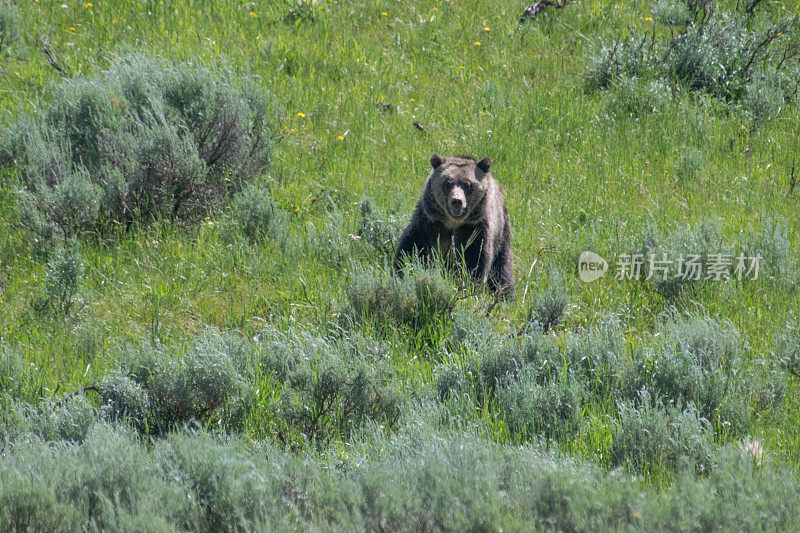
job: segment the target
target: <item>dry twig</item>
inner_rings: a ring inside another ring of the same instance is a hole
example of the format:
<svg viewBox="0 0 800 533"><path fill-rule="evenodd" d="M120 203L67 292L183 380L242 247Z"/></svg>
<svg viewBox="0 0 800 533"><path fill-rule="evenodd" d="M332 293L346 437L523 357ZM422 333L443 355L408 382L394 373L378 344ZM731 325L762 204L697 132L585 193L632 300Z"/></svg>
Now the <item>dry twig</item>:
<svg viewBox="0 0 800 533"><path fill-rule="evenodd" d="M568 6L569 0L560 0L556 1L550 0L540 0L534 2L524 10L520 18L520 24L524 23L525 21L534 19L542 13L543 13L546 7L552 7L558 9Z"/></svg>
<svg viewBox="0 0 800 533"><path fill-rule="evenodd" d="M53 68L64 78L70 77L68 70L58 62L56 55L51 47L51 34L52 30L49 30L47 36L42 35L37 39L28 34L29 39L30 39L36 43L38 49L47 57L52 68Z"/></svg>

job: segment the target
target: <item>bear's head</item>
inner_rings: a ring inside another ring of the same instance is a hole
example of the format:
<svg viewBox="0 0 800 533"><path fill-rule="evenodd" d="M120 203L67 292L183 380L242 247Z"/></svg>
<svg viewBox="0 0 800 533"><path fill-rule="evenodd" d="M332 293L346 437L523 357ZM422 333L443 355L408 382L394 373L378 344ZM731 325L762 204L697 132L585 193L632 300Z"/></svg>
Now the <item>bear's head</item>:
<svg viewBox="0 0 800 533"><path fill-rule="evenodd" d="M491 175L489 174L490 162L488 157L478 161L470 157L460 156L444 158L434 153L430 159L432 169L429 179L429 190L432 194L439 211L444 213L446 220L452 225L457 225L470 219L470 215L476 214L476 207L481 205L488 189Z"/></svg>

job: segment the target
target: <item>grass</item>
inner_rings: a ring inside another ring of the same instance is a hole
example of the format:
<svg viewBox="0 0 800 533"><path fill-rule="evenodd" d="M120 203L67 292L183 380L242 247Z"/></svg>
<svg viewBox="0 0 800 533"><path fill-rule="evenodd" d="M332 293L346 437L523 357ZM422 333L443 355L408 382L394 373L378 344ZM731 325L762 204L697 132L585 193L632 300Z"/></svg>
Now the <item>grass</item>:
<svg viewBox="0 0 800 533"><path fill-rule="evenodd" d="M588 0L519 24L523 4L474 0L462 2L286 1L264 3L171 1L59 2L36 0L0 3L15 6L16 39L0 48L0 129L45 108L61 76L39 48L45 36L56 63L70 76L90 76L129 53L144 53L178 62L223 66L231 77L251 78L281 106L270 170L260 177L288 229L279 238L248 238L230 204L220 204L195 226L145 220L120 233L81 235L82 276L68 309L44 305L52 260L20 226L17 206L20 172L10 167L0 173L0 340L22 358L31 386L16 397L32 403L92 386L117 369L122 346L156 341L178 353L209 328L262 340L283 331L287 345L302 346L303 334L335 346L354 335L380 345L392 390L407 402L436 397L438 367L465 369L491 352L459 329L484 327L464 317L490 312L491 343L513 346L531 318L531 304L553 284L550 272L560 271L557 303L567 308L542 339L559 358L551 363L566 378L593 344L590 332L612 314L619 322L625 355L613 383L590 383L592 373L577 374L589 390L581 405L582 424L549 443L577 460L600 464L590 475L606 476L621 418L619 404L635 408L627 383L646 378L662 344L664 317L677 312L716 319L738 331L741 356L736 372L780 367L773 353L791 310L798 310L798 192L790 193L789 178L800 143L797 101L789 99L777 116L754 129L745 110L702 94L664 94L663 104L638 117L614 112L619 95L588 90L585 72L601 43L652 27L649 3L613 4ZM406 220L419 196L432 153L491 156L493 173L505 189L512 224L518 299L493 305L488 294L471 295L453 279L456 309L425 309L425 325L389 319L342 321L354 281L388 275L387 248L369 237ZM610 275L588 285L577 279L578 254L592 249L614 265L616 255L642 248L642 238L655 227L659 243L680 250L684 237L706 220L718 221L720 243L735 250L763 249L780 262L758 280L695 283L670 296L651 283L619 281ZM268 411L293 393L287 377L257 372L248 378L255 403L241 426L244 437L320 457L349 456L356 430L338 431L318 445L274 429L284 422ZM753 402L744 433L763 443L775 463L796 477L800 468L800 380L787 376L785 401L764 407ZM518 444L521 433L510 430L493 398L460 401L447 400L449 416L475 426L479 439ZM634 470L655 490L692 491L668 462ZM799 12L793 3L772 1L759 6L760 18ZM518 395L544 387L527 374L510 386ZM738 436L715 430L713 442L726 450ZM297 403L315 392L308 387L299 389ZM370 198L367 229L362 201ZM736 2L724 0L718 9L734 9ZM3 397L13 394L1 375ZM668 405L645 415L657 417ZM393 421L383 431L398 431Z"/></svg>

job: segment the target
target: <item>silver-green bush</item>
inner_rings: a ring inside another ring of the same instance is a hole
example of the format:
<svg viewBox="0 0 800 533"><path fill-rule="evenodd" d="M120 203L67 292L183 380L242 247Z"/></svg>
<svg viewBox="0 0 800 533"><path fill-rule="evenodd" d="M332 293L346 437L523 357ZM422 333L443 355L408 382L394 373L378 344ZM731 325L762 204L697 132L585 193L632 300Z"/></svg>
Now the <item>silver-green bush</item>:
<svg viewBox="0 0 800 533"><path fill-rule="evenodd" d="M671 404L665 404L657 397L651 396L647 389L642 389L638 400L619 403L619 418L615 422L611 451L613 463L617 465L629 465L634 472L649 467L658 466L671 468L692 466L695 471L702 472L710 467L712 452L712 438L713 432L708 421L702 418L692 403L688 403L683 409Z"/></svg>
<svg viewBox="0 0 800 533"><path fill-rule="evenodd" d="M183 354L177 355L159 344L145 343L127 348L122 353L118 377L104 379L99 388L104 404L109 406L113 415L125 414L137 418L153 432L162 432L182 425L191 420L212 420L229 429L238 427L249 408L252 394L251 387L240 373L223 339L212 330L198 341L189 345ZM141 420L143 409L147 414L146 420Z"/></svg>
<svg viewBox="0 0 800 533"><path fill-rule="evenodd" d="M578 432L583 423L583 404L586 391L579 381L570 375L556 379L551 379L542 384L530 379L510 381L506 386L498 389L496 407L513 439L522 442L533 440L537 435L547 439L568 439Z"/></svg>
<svg viewBox="0 0 800 533"><path fill-rule="evenodd" d="M684 0L660 0L653 5L653 27L641 33L600 45L590 60L587 69L587 88L592 91L612 88L612 108L634 116L646 114L654 110L654 102L643 97L656 80L670 89L657 91L658 96L679 95L683 90L708 94L742 108L756 127L775 116L785 101L793 96L795 71L800 62L800 53L795 43L798 34L796 22L789 18L752 17L733 10L726 10L708 1Z"/></svg>
<svg viewBox="0 0 800 533"><path fill-rule="evenodd" d="M557 270L552 270L548 277L548 285L542 290L534 293L529 311L528 310L529 321L534 321L541 325L543 332L547 333L550 329L559 325L563 318L569 301L568 296L564 282L563 275Z"/></svg>
<svg viewBox="0 0 800 533"><path fill-rule="evenodd" d="M89 229L105 229L158 219L193 221L256 177L267 167L274 137L270 125L276 114L274 103L266 93L251 82L231 83L231 76L223 69L188 63L179 64L139 55L120 57L110 67L91 76L64 80L51 91L47 103L36 115L21 118L0 136L0 166L20 168L23 188L20 194L21 222L38 238L49 239L62 234L64 238Z"/></svg>
<svg viewBox="0 0 800 533"><path fill-rule="evenodd" d="M252 243L265 238L273 239L283 242L287 236L288 228L288 218L286 213L277 206L268 190L256 185L251 185L235 195L231 208L231 214L241 230Z"/></svg>

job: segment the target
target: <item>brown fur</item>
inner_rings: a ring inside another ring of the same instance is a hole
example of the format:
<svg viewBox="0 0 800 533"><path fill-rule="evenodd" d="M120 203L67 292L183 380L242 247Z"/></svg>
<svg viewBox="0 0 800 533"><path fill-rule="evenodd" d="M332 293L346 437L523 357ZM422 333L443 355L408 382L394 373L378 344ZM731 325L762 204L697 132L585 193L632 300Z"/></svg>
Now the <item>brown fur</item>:
<svg viewBox="0 0 800 533"><path fill-rule="evenodd" d="M410 222L401 233L394 263L397 270L407 256L428 257L437 250L444 259L455 255L459 263L462 258L474 280L488 283L490 288L507 296L513 296L514 286L509 216L505 204L503 191L490 172L490 162L487 157L477 162L474 158L463 156L449 157L445 159L434 153L430 159L432 168Z"/></svg>

